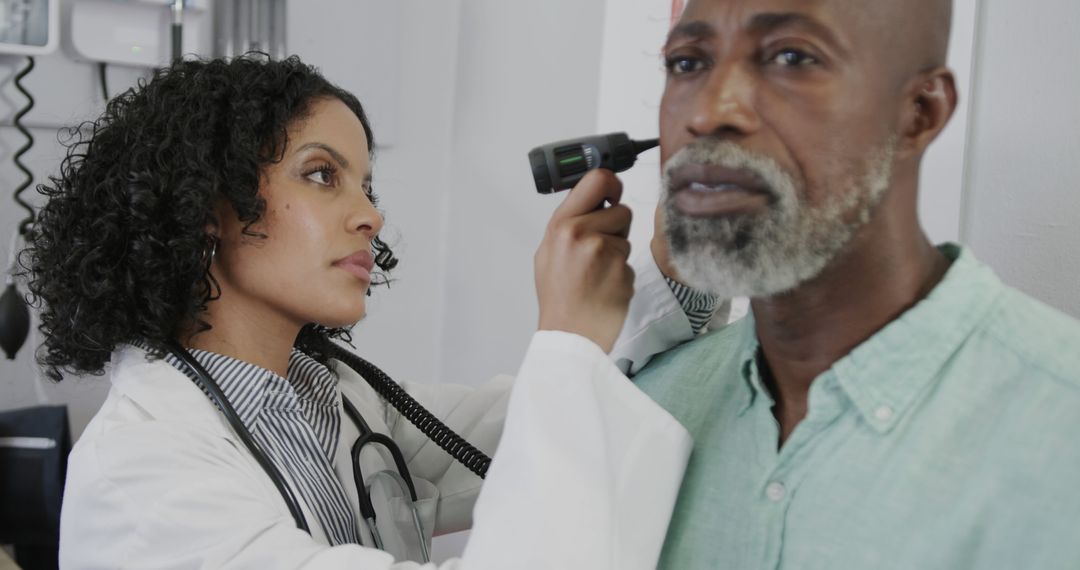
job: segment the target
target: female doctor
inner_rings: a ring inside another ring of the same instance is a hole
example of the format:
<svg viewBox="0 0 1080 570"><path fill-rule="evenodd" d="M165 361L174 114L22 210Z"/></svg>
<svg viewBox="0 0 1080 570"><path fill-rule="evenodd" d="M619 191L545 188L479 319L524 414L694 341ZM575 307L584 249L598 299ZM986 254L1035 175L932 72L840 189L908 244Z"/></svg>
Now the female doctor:
<svg viewBox="0 0 1080 570"><path fill-rule="evenodd" d="M378 235L383 223L372 184L373 134L360 103L299 61L247 58L179 63L114 100L70 150L51 186L24 259L46 338L38 359L57 380L63 371L109 375L113 389L71 454L61 525L62 568L416 568L425 562L431 535L473 528L464 556L443 568L650 568L658 556L689 448L689 437L673 419L632 387L607 356L626 316L633 274L627 265L629 212L617 204L621 187L610 173L589 175L555 212L535 260L541 321L514 383L503 377L477 390L441 385L404 386L437 417L483 451L499 449L484 482L418 430L355 372L330 356L333 347L364 314L366 294L397 261Z"/></svg>

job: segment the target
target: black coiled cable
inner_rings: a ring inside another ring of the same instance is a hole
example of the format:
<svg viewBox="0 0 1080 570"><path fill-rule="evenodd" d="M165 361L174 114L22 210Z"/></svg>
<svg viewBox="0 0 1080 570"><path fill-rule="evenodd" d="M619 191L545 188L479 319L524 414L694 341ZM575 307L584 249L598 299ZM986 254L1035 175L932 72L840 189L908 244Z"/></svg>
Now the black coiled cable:
<svg viewBox="0 0 1080 570"><path fill-rule="evenodd" d="M343 363L361 375L376 392L428 437L454 458L479 477L484 478L491 462L491 458L472 445L433 415L379 368L336 344L327 343L327 351L331 357Z"/></svg>
<svg viewBox="0 0 1080 570"><path fill-rule="evenodd" d="M33 184L33 174L20 159L34 146L34 138L28 129L22 124L22 120L35 105L35 100L32 96L23 86L21 82L34 68L35 62L34 57L27 57L27 64L14 78L15 87L27 98L27 104L16 113L13 120L14 126L27 139L24 145L19 148L14 155L14 162L16 166L25 176L23 181L14 192L14 201L28 212L28 216L19 225L18 231L24 238L28 236L29 232L35 221L35 213L33 207L21 197L21 194Z"/></svg>

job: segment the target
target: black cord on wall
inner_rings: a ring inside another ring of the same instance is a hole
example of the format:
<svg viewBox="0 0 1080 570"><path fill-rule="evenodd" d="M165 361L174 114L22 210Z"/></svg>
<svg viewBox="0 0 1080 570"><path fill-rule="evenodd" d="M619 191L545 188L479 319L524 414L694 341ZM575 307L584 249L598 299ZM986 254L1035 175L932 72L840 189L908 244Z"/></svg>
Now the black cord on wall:
<svg viewBox="0 0 1080 570"><path fill-rule="evenodd" d="M18 290L12 274L7 277L7 286L0 298L0 347L9 360L14 360L16 354L23 345L29 334L31 321L29 309L22 294ZM28 213L27 217L18 225L18 231L25 241L29 240L31 230L35 221L35 212L31 205L22 198L22 193L33 185L33 175L22 161L22 157L33 147L34 140L31 134L21 121L34 106L35 100L20 82L33 70L35 62L33 57L28 57L26 66L14 77L14 85L27 98L27 104L16 113L13 120L15 128L26 137L26 143L15 152L13 160L16 166L26 177L14 192L14 201ZM13 240L12 259L17 259L15 251L17 241Z"/></svg>
<svg viewBox="0 0 1080 570"><path fill-rule="evenodd" d="M22 120L35 105L35 100L22 84L22 80L34 69L35 61L33 57L27 57L27 64L14 78L15 87L26 97L28 103L15 114L13 121L14 127L26 138L26 142L15 152L13 160L16 166L25 176L23 181L16 189L14 193L14 200L21 207L27 211L28 215L19 225L18 232L26 239L35 220L35 213L33 207L22 198L22 193L32 186L34 178L32 173L22 161L22 157L34 146L34 139L29 130L23 125Z"/></svg>
<svg viewBox="0 0 1080 570"><path fill-rule="evenodd" d="M100 87L102 91L103 101L107 103L110 98L107 80L107 64L104 62L99 62L98 67L98 71Z"/></svg>

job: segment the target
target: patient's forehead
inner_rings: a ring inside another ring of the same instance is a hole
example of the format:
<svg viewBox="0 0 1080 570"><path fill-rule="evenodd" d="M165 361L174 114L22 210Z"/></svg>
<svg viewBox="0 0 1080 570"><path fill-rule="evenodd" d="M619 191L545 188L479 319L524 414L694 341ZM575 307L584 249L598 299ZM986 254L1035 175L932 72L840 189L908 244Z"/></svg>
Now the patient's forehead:
<svg viewBox="0 0 1080 570"><path fill-rule="evenodd" d="M942 65L946 62L952 15L952 0L689 0L675 28L690 22L700 23L721 36L745 32L770 17L775 21L779 16L789 16L793 22L805 19L823 27L869 59L907 73Z"/></svg>

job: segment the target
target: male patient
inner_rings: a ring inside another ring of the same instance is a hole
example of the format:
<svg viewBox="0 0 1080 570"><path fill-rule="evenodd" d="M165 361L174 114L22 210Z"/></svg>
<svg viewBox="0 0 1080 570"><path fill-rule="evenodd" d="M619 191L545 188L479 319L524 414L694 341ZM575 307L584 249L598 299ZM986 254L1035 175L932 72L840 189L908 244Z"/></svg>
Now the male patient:
<svg viewBox="0 0 1080 570"><path fill-rule="evenodd" d="M653 252L664 275L719 298L751 297L751 316L659 356L634 378L637 384L676 416L694 434L695 446L664 551L662 566L673 569L714 568L929 569L1080 568L1080 324L1004 285L963 246L930 244L917 219L916 199L921 157L957 108L954 77L945 66L952 8L949 0L691 0L665 46L667 81L660 112L664 185Z"/></svg>

